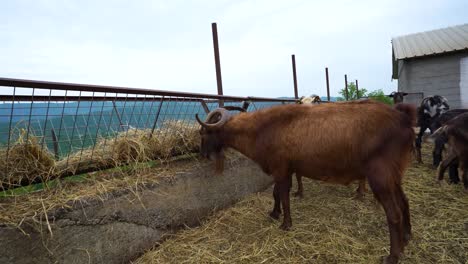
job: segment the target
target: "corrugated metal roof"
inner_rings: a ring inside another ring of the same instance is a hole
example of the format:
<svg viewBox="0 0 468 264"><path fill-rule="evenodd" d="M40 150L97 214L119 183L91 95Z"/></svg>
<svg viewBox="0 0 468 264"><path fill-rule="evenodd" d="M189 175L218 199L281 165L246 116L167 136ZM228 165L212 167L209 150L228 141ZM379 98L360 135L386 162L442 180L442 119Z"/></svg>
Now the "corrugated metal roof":
<svg viewBox="0 0 468 264"><path fill-rule="evenodd" d="M424 56L468 49L468 24L462 24L464 25L455 26L429 31L402 36L393 38L392 41L394 56L396 60L408 58Z"/></svg>

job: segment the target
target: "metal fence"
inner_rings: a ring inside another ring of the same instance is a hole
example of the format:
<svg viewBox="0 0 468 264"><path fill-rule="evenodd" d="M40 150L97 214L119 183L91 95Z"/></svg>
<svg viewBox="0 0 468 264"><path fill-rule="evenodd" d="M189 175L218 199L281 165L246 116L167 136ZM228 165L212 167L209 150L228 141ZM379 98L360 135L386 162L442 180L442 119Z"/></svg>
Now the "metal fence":
<svg viewBox="0 0 468 264"><path fill-rule="evenodd" d="M185 133L184 130L192 130L198 127L194 118L196 113L202 118L220 104L241 106L243 101L251 102L248 112L277 104L295 102L295 99L226 96L121 87L89 85L0 78L0 150L3 154L1 162L5 162L7 170L12 169L11 160L11 150L18 144L29 144L49 152L57 162L64 164L64 169L74 165L68 174L97 169L97 166L83 165L83 155L87 155L88 162L99 158L95 156L105 150L110 155L114 155L115 149L110 149L109 145L115 145L116 139L130 138L143 133L146 138L157 137L158 144L164 145L165 137L171 137L172 134Z"/></svg>

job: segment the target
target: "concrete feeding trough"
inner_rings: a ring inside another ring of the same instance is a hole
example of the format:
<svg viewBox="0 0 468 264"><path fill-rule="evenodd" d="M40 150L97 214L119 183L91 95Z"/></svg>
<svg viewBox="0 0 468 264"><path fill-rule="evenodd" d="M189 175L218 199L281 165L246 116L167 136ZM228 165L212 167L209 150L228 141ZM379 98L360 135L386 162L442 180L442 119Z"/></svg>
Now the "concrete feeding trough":
<svg viewBox="0 0 468 264"><path fill-rule="evenodd" d="M165 236L187 226L197 226L202 219L215 211L229 206L249 194L266 189L272 182L272 178L264 174L257 165L245 158L240 156L227 159L224 174L214 175L212 164L207 162L189 161L194 164L193 169L175 174L171 182L163 182L147 185L141 188L137 192L125 190L115 190L95 198L91 197L71 201L65 206L51 210L39 217L25 218L20 228L0 223L0 263L127 263L162 241Z"/></svg>

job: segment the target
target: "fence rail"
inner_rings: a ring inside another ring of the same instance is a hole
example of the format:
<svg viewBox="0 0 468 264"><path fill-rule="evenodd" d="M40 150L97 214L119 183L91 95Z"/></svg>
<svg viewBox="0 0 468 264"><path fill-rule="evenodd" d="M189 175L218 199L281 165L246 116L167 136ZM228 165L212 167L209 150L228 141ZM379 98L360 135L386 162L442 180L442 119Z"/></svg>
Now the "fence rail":
<svg viewBox="0 0 468 264"><path fill-rule="evenodd" d="M219 101L223 101L225 105L240 105L245 101L251 102L249 111L284 103L294 103L294 99L231 96L131 88L125 87L105 86L0 78L0 120L0 174L3 188L9 188L43 180L51 175L59 176L68 175L110 167L133 161L153 159L162 159L169 156L195 151L198 145L197 134L197 125L194 118L196 113L202 117L218 106Z"/></svg>

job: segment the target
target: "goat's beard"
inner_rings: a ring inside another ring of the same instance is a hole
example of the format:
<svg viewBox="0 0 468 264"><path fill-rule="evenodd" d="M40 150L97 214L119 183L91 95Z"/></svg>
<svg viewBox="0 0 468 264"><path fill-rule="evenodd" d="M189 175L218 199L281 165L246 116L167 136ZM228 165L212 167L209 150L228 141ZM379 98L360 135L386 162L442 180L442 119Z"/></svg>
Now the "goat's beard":
<svg viewBox="0 0 468 264"><path fill-rule="evenodd" d="M224 162L225 158L224 151L221 150L220 152L214 153L210 155L210 160L214 160L215 164L215 173L218 174L222 174L224 170Z"/></svg>

